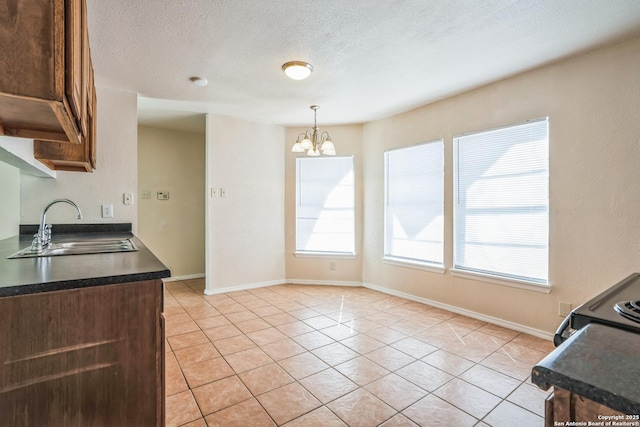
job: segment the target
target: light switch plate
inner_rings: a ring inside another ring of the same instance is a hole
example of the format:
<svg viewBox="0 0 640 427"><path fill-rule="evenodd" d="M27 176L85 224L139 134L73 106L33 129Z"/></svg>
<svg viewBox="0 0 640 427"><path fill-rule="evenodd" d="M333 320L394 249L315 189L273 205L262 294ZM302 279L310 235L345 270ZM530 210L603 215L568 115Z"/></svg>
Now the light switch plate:
<svg viewBox="0 0 640 427"><path fill-rule="evenodd" d="M101 205L102 213L102 218L113 218L113 205L111 204L103 204L105 205Z"/></svg>
<svg viewBox="0 0 640 427"><path fill-rule="evenodd" d="M133 203L133 194L131 193L124 193L123 196L123 204L126 205L132 205Z"/></svg>

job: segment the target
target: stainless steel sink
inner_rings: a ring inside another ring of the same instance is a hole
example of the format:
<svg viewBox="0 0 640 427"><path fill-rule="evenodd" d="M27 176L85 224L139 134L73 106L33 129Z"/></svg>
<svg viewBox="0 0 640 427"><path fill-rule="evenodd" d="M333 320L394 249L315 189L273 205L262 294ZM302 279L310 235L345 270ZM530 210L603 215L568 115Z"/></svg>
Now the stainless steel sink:
<svg viewBox="0 0 640 427"><path fill-rule="evenodd" d="M138 249L131 239L93 239L91 240L86 240L55 243L50 244L47 248L43 249L41 253L37 253L28 247L8 257L8 259L42 257L72 255L93 254L106 253L127 252L138 251Z"/></svg>

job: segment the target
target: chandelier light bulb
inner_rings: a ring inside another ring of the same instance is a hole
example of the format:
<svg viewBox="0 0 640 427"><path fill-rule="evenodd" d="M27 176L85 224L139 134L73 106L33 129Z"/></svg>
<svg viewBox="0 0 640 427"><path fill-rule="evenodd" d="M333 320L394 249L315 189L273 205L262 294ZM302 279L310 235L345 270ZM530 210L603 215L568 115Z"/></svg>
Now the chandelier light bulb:
<svg viewBox="0 0 640 427"><path fill-rule="evenodd" d="M293 146L291 150L293 152L298 153L302 153L306 151L300 142L296 142Z"/></svg>
<svg viewBox="0 0 640 427"><path fill-rule="evenodd" d="M321 149L322 153L326 155L335 155L336 153L335 148L331 140L329 139L328 139L322 144Z"/></svg>
<svg viewBox="0 0 640 427"><path fill-rule="evenodd" d="M311 141L308 137L306 137L302 140L301 144L302 148L306 150L309 150L313 148L313 145Z"/></svg>

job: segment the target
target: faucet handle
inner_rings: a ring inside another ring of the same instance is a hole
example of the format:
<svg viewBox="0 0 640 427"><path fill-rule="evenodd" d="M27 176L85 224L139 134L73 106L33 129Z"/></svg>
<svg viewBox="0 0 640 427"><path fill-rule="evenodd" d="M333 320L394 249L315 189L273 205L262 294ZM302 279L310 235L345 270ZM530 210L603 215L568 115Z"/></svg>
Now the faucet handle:
<svg viewBox="0 0 640 427"><path fill-rule="evenodd" d="M47 246L51 241L52 234L51 231L52 226L50 224L46 224L43 231L43 235L42 238L43 242L43 246Z"/></svg>
<svg viewBox="0 0 640 427"><path fill-rule="evenodd" d="M35 233L33 237L34 237L31 244L30 249L31 252L37 253L41 252L42 248L42 246L39 233Z"/></svg>

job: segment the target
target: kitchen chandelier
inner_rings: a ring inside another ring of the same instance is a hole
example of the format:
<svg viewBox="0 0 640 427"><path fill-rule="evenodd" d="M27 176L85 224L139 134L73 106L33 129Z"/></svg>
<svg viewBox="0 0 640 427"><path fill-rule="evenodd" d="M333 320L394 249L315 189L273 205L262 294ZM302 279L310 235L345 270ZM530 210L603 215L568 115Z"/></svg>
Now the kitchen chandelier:
<svg viewBox="0 0 640 427"><path fill-rule="evenodd" d="M296 141L290 151L297 153L301 153L306 151L308 156L319 156L320 154L332 156L337 154L328 131L324 131L318 137L318 130L316 118L316 113L319 106L317 105L311 105L310 107L314 112L314 125L312 130L308 130L304 133L299 134Z"/></svg>

